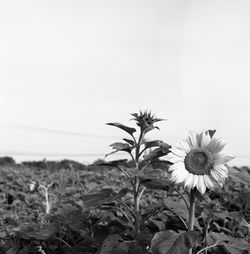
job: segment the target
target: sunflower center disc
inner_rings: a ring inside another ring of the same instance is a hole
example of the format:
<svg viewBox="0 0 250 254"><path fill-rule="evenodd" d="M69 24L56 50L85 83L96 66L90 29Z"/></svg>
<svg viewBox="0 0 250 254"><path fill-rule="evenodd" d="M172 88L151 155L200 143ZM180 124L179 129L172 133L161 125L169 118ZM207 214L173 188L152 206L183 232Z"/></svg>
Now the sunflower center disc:
<svg viewBox="0 0 250 254"><path fill-rule="evenodd" d="M186 169L191 173L198 175L203 175L209 173L210 170L213 166L212 154L206 149L202 148L196 148L194 149L193 149L186 155L185 160L184 159Z"/></svg>

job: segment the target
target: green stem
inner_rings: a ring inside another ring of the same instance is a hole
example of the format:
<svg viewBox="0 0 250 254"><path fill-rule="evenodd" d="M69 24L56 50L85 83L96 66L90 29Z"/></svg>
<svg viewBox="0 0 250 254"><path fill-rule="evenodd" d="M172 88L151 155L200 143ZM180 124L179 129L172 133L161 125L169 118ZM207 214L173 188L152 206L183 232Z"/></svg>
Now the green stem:
<svg viewBox="0 0 250 254"><path fill-rule="evenodd" d="M191 231L194 229L194 225L195 213L195 204L196 200L195 191L192 189L191 188L190 195L190 202L189 215L189 219L188 230ZM192 248L189 249L189 254L192 254Z"/></svg>
<svg viewBox="0 0 250 254"><path fill-rule="evenodd" d="M140 217L138 216L140 216L139 211L139 206L138 189L138 177L135 176L134 187L134 191L133 189L134 195L134 210L135 220L134 224L135 232L135 238L137 238L139 231L139 221Z"/></svg>
<svg viewBox="0 0 250 254"><path fill-rule="evenodd" d="M135 220L134 224L135 232L135 237L136 239L140 230L140 214L139 207L140 201L139 192L140 184L140 180L136 175L134 178L133 190L134 202L134 210ZM137 143L136 144L135 157L134 161L137 171L139 171L139 163L140 151L141 143L144 133L142 129Z"/></svg>

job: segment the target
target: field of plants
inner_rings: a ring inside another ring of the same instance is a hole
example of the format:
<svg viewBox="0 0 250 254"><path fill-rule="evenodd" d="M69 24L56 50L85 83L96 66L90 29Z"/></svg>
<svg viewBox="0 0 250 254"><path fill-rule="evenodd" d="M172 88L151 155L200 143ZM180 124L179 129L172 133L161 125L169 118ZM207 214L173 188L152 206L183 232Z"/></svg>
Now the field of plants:
<svg viewBox="0 0 250 254"><path fill-rule="evenodd" d="M145 135L155 127L155 123L161 120L147 112L142 112L133 115L138 129L118 123L108 123L112 128L116 127L127 133L131 138L126 138L111 145L112 153L119 152L129 153L131 159L114 161L100 160L91 165L84 165L70 160L56 161L25 162L17 165L11 158L0 158L0 193L1 197L0 222L0 253L15 254L44 253L81 254L186 254L194 253L237 254L250 253L250 168L246 167L238 168L231 168L227 166L228 176L222 186L217 178L219 185L213 187L208 180L204 180L204 184L194 183L191 189L180 182L176 183L181 176L174 175L173 170L174 163L164 157L174 151L169 144L162 141L145 139ZM212 140L214 132L210 131L205 134ZM204 162L200 160L194 165L200 165ZM199 160L204 149L199 151ZM185 161L187 168L191 165Z"/></svg>

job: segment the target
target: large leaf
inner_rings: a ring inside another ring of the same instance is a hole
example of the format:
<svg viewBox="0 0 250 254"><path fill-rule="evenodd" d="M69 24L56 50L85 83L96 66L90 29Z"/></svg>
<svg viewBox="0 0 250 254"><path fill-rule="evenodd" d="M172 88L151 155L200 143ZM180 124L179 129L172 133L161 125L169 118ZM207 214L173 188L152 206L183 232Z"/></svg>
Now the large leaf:
<svg viewBox="0 0 250 254"><path fill-rule="evenodd" d="M115 126L116 127L121 129L125 131L131 135L133 136L133 134L136 130L135 128L129 127L120 123L116 122L114 123L107 123L107 125Z"/></svg>
<svg viewBox="0 0 250 254"><path fill-rule="evenodd" d="M157 233L156 233L151 242L151 246L150 250L152 254L167 254L168 251L172 246L175 241L179 235L177 233L170 231L162 231Z"/></svg>
<svg viewBox="0 0 250 254"><path fill-rule="evenodd" d="M111 254L112 252L115 248L117 246L121 243L123 242L123 240L120 235L116 234L112 234L110 235L105 239L103 243L99 254Z"/></svg>
<svg viewBox="0 0 250 254"><path fill-rule="evenodd" d="M159 179L155 179L145 178L141 180L141 184L142 184L148 188L150 189L163 190L168 191L169 189L169 182L167 180Z"/></svg>
<svg viewBox="0 0 250 254"><path fill-rule="evenodd" d="M125 141L129 144L133 146L135 145L135 141L133 140L124 138L123 140Z"/></svg>
<svg viewBox="0 0 250 254"><path fill-rule="evenodd" d="M201 234L195 231L189 231L182 234L177 238L172 247L168 250L167 254L188 254L190 248L192 248L201 241Z"/></svg>
<svg viewBox="0 0 250 254"><path fill-rule="evenodd" d="M90 166L103 166L112 167L116 167L120 165L122 165L127 162L127 159L123 159L119 160L116 160L107 162L97 163Z"/></svg>
<svg viewBox="0 0 250 254"><path fill-rule="evenodd" d="M88 253L92 253L94 243L93 243L94 241L92 237L89 237L85 235L85 239L79 242L72 247L71 248L67 248L64 254L79 254Z"/></svg>
<svg viewBox="0 0 250 254"><path fill-rule="evenodd" d="M106 155L106 157L109 155L113 154L120 151L124 151L130 153L134 147L130 146L129 144L120 142L115 142L117 143L114 143L110 145L115 151L112 152Z"/></svg>
<svg viewBox="0 0 250 254"><path fill-rule="evenodd" d="M112 251L112 254L145 254L145 250L139 245L137 241L125 241L121 243Z"/></svg>
<svg viewBox="0 0 250 254"><path fill-rule="evenodd" d="M149 154L144 157L143 161L152 161L158 159L160 157L167 155L170 151L171 146L166 143L162 143L159 147L150 152Z"/></svg>
<svg viewBox="0 0 250 254"><path fill-rule="evenodd" d="M233 254L244 254L248 252L245 251L249 251L248 253L250 253L250 247L250 243L249 243L242 239L232 237L223 233L220 233L213 232L208 235L209 242L208 240L209 245L211 245L215 243L216 241L220 241L219 242L218 244L223 245L227 252Z"/></svg>
<svg viewBox="0 0 250 254"><path fill-rule="evenodd" d="M170 211L179 216L180 216L187 221L188 221L189 215L189 213L186 206L185 201L184 203L183 199L176 200L172 198L168 197L163 200L165 207ZM194 224L200 231L201 229L201 228L196 218L194 220Z"/></svg>
<svg viewBox="0 0 250 254"><path fill-rule="evenodd" d="M145 147L145 149L152 148L153 147L157 147L163 144L164 142L160 140L155 140L153 141L148 141L143 143Z"/></svg>
<svg viewBox="0 0 250 254"><path fill-rule="evenodd" d="M39 231L32 231L20 232L19 237L26 240L32 239L41 240L46 240L52 237L58 230L57 226L53 223L48 225L47 226Z"/></svg>
<svg viewBox="0 0 250 254"><path fill-rule="evenodd" d="M250 174L245 170L234 168L227 165L226 164L229 173L229 177L237 184L241 184L246 188L249 190L250 190Z"/></svg>
<svg viewBox="0 0 250 254"><path fill-rule="evenodd" d="M124 196L125 196L129 189L125 188L118 193L116 193L111 189L104 189L99 192L84 194L82 196L83 206L83 210L86 211L90 210L99 206L105 203L109 203L115 200L119 199Z"/></svg>

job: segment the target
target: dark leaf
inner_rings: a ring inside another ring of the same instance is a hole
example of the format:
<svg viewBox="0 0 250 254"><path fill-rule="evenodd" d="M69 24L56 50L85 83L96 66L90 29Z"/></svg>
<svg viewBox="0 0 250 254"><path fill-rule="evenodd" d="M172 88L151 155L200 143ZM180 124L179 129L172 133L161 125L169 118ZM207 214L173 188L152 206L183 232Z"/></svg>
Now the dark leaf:
<svg viewBox="0 0 250 254"><path fill-rule="evenodd" d="M177 233L170 231L162 231L157 233L156 233L151 242L151 246L150 250L152 254L167 254L168 251L172 246L175 241L179 235Z"/></svg>
<svg viewBox="0 0 250 254"><path fill-rule="evenodd" d="M134 146L135 143L134 140L132 140L124 138L123 140L125 141L132 146Z"/></svg>
<svg viewBox="0 0 250 254"><path fill-rule="evenodd" d="M143 185L150 189L164 190L167 191L169 190L169 182L166 180L160 179L156 179L144 178L146 179L142 179L141 182Z"/></svg>
<svg viewBox="0 0 250 254"><path fill-rule="evenodd" d="M137 129L129 127L124 125L120 123L114 122L116 123L107 123L107 125L115 126L116 127L121 129L125 131L131 135L133 136L133 133L137 131L135 130Z"/></svg>
<svg viewBox="0 0 250 254"><path fill-rule="evenodd" d="M119 199L125 195L127 195L126 194L128 190L127 188L123 188L118 194L116 193L111 189L104 189L99 192L93 193L84 194L82 195L83 207L84 211L87 211L97 207L103 204L112 202L113 201Z"/></svg>
<svg viewBox="0 0 250 254"><path fill-rule="evenodd" d="M50 238L56 233L58 229L56 225L54 224L49 224L44 228L37 232L32 231L20 232L20 238L27 240L31 239L42 240L46 240Z"/></svg>
<svg viewBox="0 0 250 254"><path fill-rule="evenodd" d="M236 254L243 254L247 252L245 251L250 251L250 243L249 243L242 239L232 237L223 233L217 233L213 232L209 234L209 238L213 240L214 241L212 244L217 241L221 242L218 244L222 244L229 253Z"/></svg>
<svg viewBox="0 0 250 254"><path fill-rule="evenodd" d="M127 162L127 159L123 159L121 160L116 160L108 162L99 163L91 165L92 166L105 166L112 167L116 167Z"/></svg>
<svg viewBox="0 0 250 254"><path fill-rule="evenodd" d="M129 144L125 143L117 142L115 143L114 143L110 145L115 151L112 152L106 155L107 156L115 153L120 151L124 151L130 153L134 147L129 146Z"/></svg>
<svg viewBox="0 0 250 254"><path fill-rule="evenodd" d="M153 141L148 141L144 143L146 149L154 147L157 147L163 144L164 142L160 140L155 140Z"/></svg>
<svg viewBox="0 0 250 254"><path fill-rule="evenodd" d="M172 247L168 250L167 254L188 254L190 248L192 248L201 241L201 234L195 231L189 231L182 234L177 238Z"/></svg>
<svg viewBox="0 0 250 254"><path fill-rule="evenodd" d="M159 147L150 152L149 154L144 157L143 161L152 161L159 158L160 157L167 155L170 151L168 150L172 147L166 143L162 143Z"/></svg>
<svg viewBox="0 0 250 254"><path fill-rule="evenodd" d="M176 200L171 198L165 198L163 201L165 206L167 209L175 214L180 216L187 221L188 221L189 215L189 213L186 206L185 201L184 203L183 199ZM201 228L196 218L194 220L194 224L197 228L197 229L201 230Z"/></svg>
<svg viewBox="0 0 250 254"><path fill-rule="evenodd" d="M103 243L99 254L111 254L112 252L115 248L116 247L121 243L123 242L123 240L120 235L116 234L112 234L110 235L105 239Z"/></svg>

